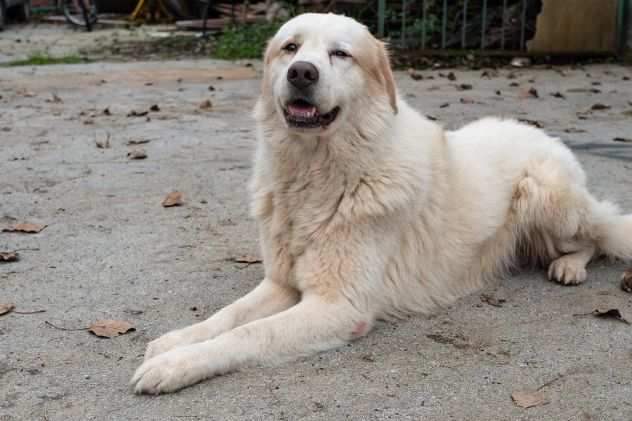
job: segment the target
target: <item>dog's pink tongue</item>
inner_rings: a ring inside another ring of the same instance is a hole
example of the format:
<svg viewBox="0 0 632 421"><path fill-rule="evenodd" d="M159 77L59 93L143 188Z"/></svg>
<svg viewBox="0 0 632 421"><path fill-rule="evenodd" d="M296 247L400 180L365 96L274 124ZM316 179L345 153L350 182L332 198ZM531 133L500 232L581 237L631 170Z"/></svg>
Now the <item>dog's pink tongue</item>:
<svg viewBox="0 0 632 421"><path fill-rule="evenodd" d="M316 108L313 106L290 105L289 105L288 110L291 115L297 117L309 118L313 117L316 113Z"/></svg>

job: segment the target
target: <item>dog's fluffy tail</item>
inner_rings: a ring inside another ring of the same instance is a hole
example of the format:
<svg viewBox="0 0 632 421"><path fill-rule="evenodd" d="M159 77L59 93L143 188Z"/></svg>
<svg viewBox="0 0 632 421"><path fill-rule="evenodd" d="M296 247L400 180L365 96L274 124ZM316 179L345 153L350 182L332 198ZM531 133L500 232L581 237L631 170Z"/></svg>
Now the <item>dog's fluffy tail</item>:
<svg viewBox="0 0 632 421"><path fill-rule="evenodd" d="M603 253L609 256L628 261L632 261L632 214L624 215L620 214L612 208L607 213L607 218L604 218L599 225L599 233L597 241L598 246Z"/></svg>

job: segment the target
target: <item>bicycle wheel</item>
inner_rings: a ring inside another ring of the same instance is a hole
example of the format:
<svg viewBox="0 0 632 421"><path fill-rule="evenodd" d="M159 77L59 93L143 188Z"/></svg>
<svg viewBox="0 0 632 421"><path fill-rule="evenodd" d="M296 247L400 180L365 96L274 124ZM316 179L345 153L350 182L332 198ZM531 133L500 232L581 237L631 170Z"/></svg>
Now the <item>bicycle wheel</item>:
<svg viewBox="0 0 632 421"><path fill-rule="evenodd" d="M93 0L65 0L64 5L64 14L67 21L71 24L85 27L89 31L91 30L93 25L97 22L97 11L96 2Z"/></svg>

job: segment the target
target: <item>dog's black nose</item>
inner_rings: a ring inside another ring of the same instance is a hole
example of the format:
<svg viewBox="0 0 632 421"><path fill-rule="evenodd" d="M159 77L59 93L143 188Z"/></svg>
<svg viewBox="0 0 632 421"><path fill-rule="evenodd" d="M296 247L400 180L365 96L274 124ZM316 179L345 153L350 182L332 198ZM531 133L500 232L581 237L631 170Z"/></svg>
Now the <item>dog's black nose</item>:
<svg viewBox="0 0 632 421"><path fill-rule="evenodd" d="M316 67L311 63L303 61L299 61L292 64L289 69L287 75L287 79L295 88L303 89L316 83L319 78L319 73Z"/></svg>

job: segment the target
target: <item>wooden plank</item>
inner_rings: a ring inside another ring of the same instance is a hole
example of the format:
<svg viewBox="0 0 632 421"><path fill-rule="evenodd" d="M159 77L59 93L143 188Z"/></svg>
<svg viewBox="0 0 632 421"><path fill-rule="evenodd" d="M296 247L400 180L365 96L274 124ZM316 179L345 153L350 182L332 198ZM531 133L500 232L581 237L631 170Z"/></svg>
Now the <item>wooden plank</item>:
<svg viewBox="0 0 632 421"><path fill-rule="evenodd" d="M603 52L616 52L616 24L617 0L542 0L542 10L537 19L535 38L527 43L527 51L537 53L564 53Z"/></svg>

